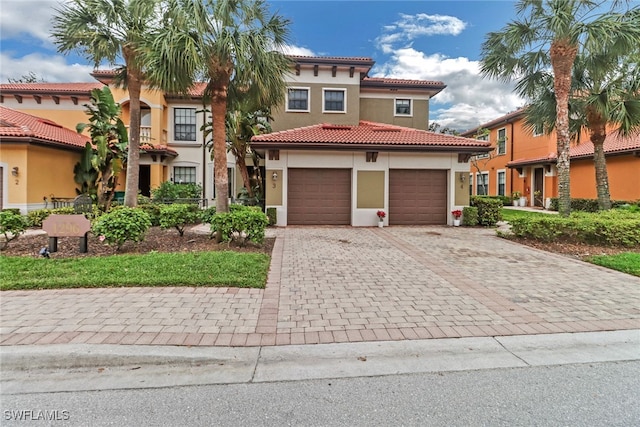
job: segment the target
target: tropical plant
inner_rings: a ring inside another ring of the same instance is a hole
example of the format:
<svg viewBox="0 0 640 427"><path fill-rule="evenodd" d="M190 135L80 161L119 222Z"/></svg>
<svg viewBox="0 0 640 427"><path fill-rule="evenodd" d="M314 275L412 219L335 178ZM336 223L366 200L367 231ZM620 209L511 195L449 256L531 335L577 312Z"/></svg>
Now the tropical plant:
<svg viewBox="0 0 640 427"><path fill-rule="evenodd" d="M591 57L577 56L574 66L571 92L569 102L569 126L572 137L579 143L584 129L588 129L590 140L594 147L594 162L599 210L607 210L611 208L611 202L604 146L608 130L614 128L622 136L628 136L640 131L640 70L636 65L640 60L637 53L635 57L624 52L615 52L609 51L604 54ZM551 76L541 76L537 95L526 111L526 123L529 128L544 128L548 134L555 128L555 109L556 105Z"/></svg>
<svg viewBox="0 0 640 427"><path fill-rule="evenodd" d="M91 165L98 174L97 178L100 182L98 193L98 203L104 211L108 211L116 190L119 175L127 159L127 131L123 122L120 118L121 110L120 105L115 102L109 88L105 86L101 89L92 89L91 94L91 104L85 104L87 114L89 118L89 123L79 123L75 129L80 133L88 128L93 144L91 159Z"/></svg>
<svg viewBox="0 0 640 427"><path fill-rule="evenodd" d="M82 153L80 161L74 166L74 181L81 186L80 188L76 188L76 194L80 195L83 194L88 194L95 200L97 197L98 188L96 184L99 178L99 174L92 164L92 159L94 154L94 150L91 143L87 142L84 150Z"/></svg>
<svg viewBox="0 0 640 427"><path fill-rule="evenodd" d="M632 52L637 49L640 26L636 23L639 15L637 8L627 13L619 12L627 2L599 0L521 0L515 5L519 20L512 21L499 31L488 33L482 47L481 74L507 81L517 79L516 91L522 96L530 98L535 96L540 76L552 70L554 91L556 99L556 121L559 210L561 215L568 216L570 212L570 190L569 159L570 139L569 116L569 99L574 61L579 52L587 55L598 55L606 49L625 50Z"/></svg>
<svg viewBox="0 0 640 427"><path fill-rule="evenodd" d="M92 225L92 232L100 238L98 239L108 244L115 244L118 251L126 241L140 242L144 239L144 235L151 225L151 220L148 214L139 208L119 207L112 210L112 211L98 218Z"/></svg>
<svg viewBox="0 0 640 427"><path fill-rule="evenodd" d="M124 60L124 65L116 68L115 84L126 86L129 95L130 111L130 132L126 179L125 206L136 207L139 181L140 129L141 123L140 96L145 67L140 52L143 46L147 46L148 38L152 28L157 28L157 22L163 2L156 0L69 0L54 11L52 36L60 52L77 51L93 62L97 68L104 60L114 66L119 58Z"/></svg>
<svg viewBox="0 0 640 427"><path fill-rule="evenodd" d="M283 100L286 88L284 76L290 70L290 61L282 52L287 40L289 21L276 14L270 14L268 5L262 0L169 0L163 19L164 24L154 36L154 45L150 52L148 77L152 82L166 88L170 87L176 92L184 92L193 85L198 78L204 78L207 83L204 95L210 102L213 126L213 153L217 212L221 213L229 211L227 192L228 182L226 154L227 150L225 127L228 99L242 92L257 105L272 105Z"/></svg>

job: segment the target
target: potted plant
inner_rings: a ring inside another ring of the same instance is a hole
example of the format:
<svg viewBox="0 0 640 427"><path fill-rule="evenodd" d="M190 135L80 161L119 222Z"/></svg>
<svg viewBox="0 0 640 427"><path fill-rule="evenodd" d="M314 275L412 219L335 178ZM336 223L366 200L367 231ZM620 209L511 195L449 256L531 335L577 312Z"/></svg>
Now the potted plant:
<svg viewBox="0 0 640 427"><path fill-rule="evenodd" d="M458 209L451 211L454 219L453 222L454 227L455 226L460 226L460 219L462 215L462 211Z"/></svg>
<svg viewBox="0 0 640 427"><path fill-rule="evenodd" d="M379 210L377 211L378 223L378 227L382 228L384 225L384 219L386 216L386 215L385 211L381 210Z"/></svg>
<svg viewBox="0 0 640 427"><path fill-rule="evenodd" d="M514 207L520 206L519 205L519 201L521 194L519 191L514 191L512 194L512 203Z"/></svg>

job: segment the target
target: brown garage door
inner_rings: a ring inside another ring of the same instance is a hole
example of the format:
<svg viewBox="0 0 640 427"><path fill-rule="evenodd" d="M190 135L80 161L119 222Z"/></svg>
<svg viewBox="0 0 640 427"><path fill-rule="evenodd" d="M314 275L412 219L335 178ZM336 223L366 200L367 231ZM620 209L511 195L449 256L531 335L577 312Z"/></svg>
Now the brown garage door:
<svg viewBox="0 0 640 427"><path fill-rule="evenodd" d="M287 209L288 215L287 222L291 225L349 225L351 217L351 169L315 169L288 169L288 204Z"/></svg>
<svg viewBox="0 0 640 427"><path fill-rule="evenodd" d="M389 171L389 224L394 225L421 225L446 224L447 220L447 170L416 170L394 169Z"/></svg>

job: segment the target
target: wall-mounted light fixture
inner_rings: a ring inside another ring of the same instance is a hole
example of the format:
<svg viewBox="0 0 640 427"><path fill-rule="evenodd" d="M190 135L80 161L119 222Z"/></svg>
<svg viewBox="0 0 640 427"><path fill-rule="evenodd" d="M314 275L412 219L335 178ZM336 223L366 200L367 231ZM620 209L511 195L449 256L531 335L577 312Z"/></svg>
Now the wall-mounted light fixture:
<svg viewBox="0 0 640 427"><path fill-rule="evenodd" d="M16 165L15 167L13 167L11 172L12 176L17 177L19 174L19 169Z"/></svg>
<svg viewBox="0 0 640 427"><path fill-rule="evenodd" d="M461 183L464 183L465 181L465 175L464 173L460 173L459 175L459 179Z"/></svg>
<svg viewBox="0 0 640 427"><path fill-rule="evenodd" d="M278 174L275 170L272 174L272 179L274 182L278 180Z"/></svg>

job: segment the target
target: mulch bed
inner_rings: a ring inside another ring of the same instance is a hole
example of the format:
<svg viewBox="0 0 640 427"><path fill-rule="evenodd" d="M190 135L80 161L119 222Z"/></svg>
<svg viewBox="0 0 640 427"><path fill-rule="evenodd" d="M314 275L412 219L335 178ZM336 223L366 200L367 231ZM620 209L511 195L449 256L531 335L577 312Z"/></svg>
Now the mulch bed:
<svg viewBox="0 0 640 427"><path fill-rule="evenodd" d="M595 255L614 255L627 252L640 252L640 248L631 248L608 246L584 244L585 243L565 242L560 241L552 242L542 242L528 239L511 237L510 240L514 242L532 247L549 252L556 253L576 259L584 260Z"/></svg>
<svg viewBox="0 0 640 427"><path fill-rule="evenodd" d="M110 246L99 241L97 236L89 234L88 243L88 253L82 254L79 250L80 239L76 237L64 237L58 238L58 251L50 254L51 258L73 258L90 256L104 256L122 254L142 254L154 251L159 252L180 252L219 251L256 252L270 255L275 241L275 238L266 238L262 246L251 243L241 246L235 243L218 243L207 234L186 231L181 237L176 229L162 229L158 227L152 227L147 232L143 241L138 243L126 242L117 252L115 246ZM39 253L42 248L48 247L48 235L23 235L10 242L8 246L1 254L8 256L25 256L40 257Z"/></svg>

